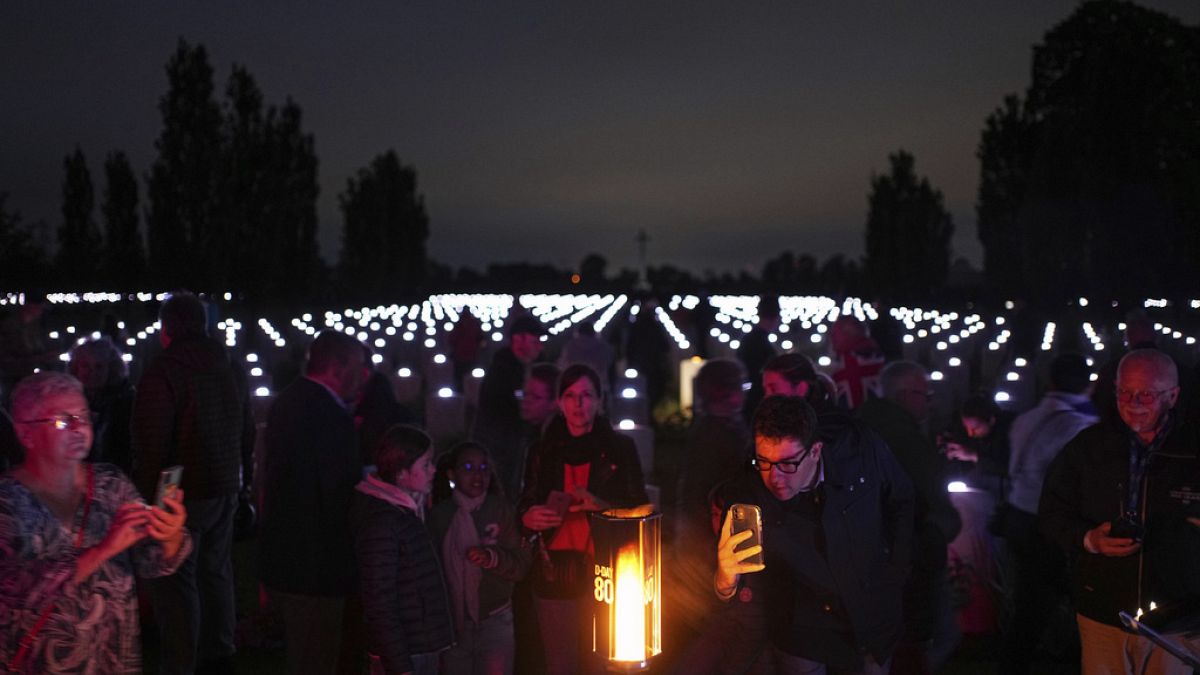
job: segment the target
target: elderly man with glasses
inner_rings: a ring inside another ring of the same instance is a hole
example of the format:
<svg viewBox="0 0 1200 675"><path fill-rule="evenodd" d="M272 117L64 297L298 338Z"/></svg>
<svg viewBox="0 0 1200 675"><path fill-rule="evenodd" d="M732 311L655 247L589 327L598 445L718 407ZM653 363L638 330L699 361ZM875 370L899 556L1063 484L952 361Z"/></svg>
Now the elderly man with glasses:
<svg viewBox="0 0 1200 675"><path fill-rule="evenodd" d="M919 363L897 360L885 367L879 377L884 398L867 400L858 410L859 417L882 437L912 482L915 493L916 514L912 573L904 591L905 636L896 657L894 673L923 673L936 671L948 659L960 637L953 613L947 566L947 546L961 530L961 518L947 494L946 461L924 429L932 396L928 374Z"/></svg>
<svg viewBox="0 0 1200 675"><path fill-rule="evenodd" d="M1200 599L1200 439L1194 426L1181 423L1174 410L1179 395L1178 372L1171 358L1156 349L1137 349L1124 356L1118 367L1114 394L1119 418L1081 431L1060 453L1049 468L1038 507L1041 533L1064 549L1075 562L1071 576L1082 649L1083 673L1191 673L1193 669L1148 640L1123 630L1120 618L1122 611L1132 616ZM1192 634L1191 649L1200 654L1200 642ZM1159 627L1168 633L1176 627Z"/></svg>
<svg viewBox="0 0 1200 675"><path fill-rule="evenodd" d="M750 504L762 508L762 545L744 546L749 533L733 534L727 511L718 545L718 567L714 583L718 598L746 602L750 594L762 601L776 669L780 673L887 673L891 656L901 634L901 593L908 570L912 534L913 502L911 485L879 437L845 415L838 420L823 414L818 430L818 416L803 398L791 396L768 396L758 407L754 417L755 471L735 479L721 494L727 505ZM762 552L764 564L755 564L748 559Z"/></svg>

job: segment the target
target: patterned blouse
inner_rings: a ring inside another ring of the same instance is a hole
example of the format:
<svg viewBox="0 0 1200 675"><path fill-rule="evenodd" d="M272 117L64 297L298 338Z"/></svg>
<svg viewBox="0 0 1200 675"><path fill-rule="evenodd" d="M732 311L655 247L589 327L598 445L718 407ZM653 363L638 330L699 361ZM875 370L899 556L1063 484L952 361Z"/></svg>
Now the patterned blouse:
<svg viewBox="0 0 1200 675"><path fill-rule="evenodd" d="M142 499L130 481L115 466L95 463L94 496L84 527L82 548L75 548L76 527L66 528L34 494L9 474L0 475L0 670L12 660L20 642L51 602L54 609L35 639L21 671L40 673L123 674L141 672L138 613L134 574L145 578L170 575L192 551L192 541L185 527L183 545L174 560L164 560L160 542L147 538L101 565L91 576L77 584L71 580L81 551L102 542L121 504ZM81 501L76 521L82 518L84 509Z"/></svg>

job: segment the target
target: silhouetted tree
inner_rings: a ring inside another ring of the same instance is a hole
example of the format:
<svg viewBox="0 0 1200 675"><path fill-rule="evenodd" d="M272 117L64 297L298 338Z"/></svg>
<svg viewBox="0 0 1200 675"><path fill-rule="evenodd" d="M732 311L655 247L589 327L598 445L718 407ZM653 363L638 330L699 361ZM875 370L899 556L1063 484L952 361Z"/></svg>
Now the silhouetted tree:
<svg viewBox="0 0 1200 675"><path fill-rule="evenodd" d="M138 217L138 185L135 175L127 157L123 152L117 151L108 155L105 164L105 174L106 184L102 209L105 227L104 250L102 258L102 276L107 283L114 284L120 290L137 290L137 285L144 280L145 261Z"/></svg>
<svg viewBox="0 0 1200 675"><path fill-rule="evenodd" d="M1025 238L1019 230L1018 213L1026 194L1028 177L1033 157L1033 125L1019 97L1007 96L1002 106L989 116L976 154L980 161L980 178L976 208L978 236L983 246L985 273L995 288L1014 291L1022 287L1026 263Z"/></svg>
<svg viewBox="0 0 1200 675"><path fill-rule="evenodd" d="M866 288L863 277L864 273L858 261L848 259L842 254L831 255L822 265L819 274L819 286L822 291L837 297L841 297L849 295L863 295Z"/></svg>
<svg viewBox="0 0 1200 675"><path fill-rule="evenodd" d="M895 297L923 297L934 291L944 283L949 266L950 242L954 229L950 215L944 207L942 193L932 188L927 178L916 176L914 157L902 150L889 156L890 170L888 174L873 176L866 231L866 266L868 275L877 292Z"/></svg>
<svg viewBox="0 0 1200 675"><path fill-rule="evenodd" d="M990 117L980 143L981 177L977 209L989 280L996 286L1017 285L1017 292L1030 299L1055 298L1082 293L1109 296L1175 293L1200 287L1194 267L1200 253L1200 131L1200 33L1168 15L1129 3L1100 0L1081 4L1067 19L1050 30L1034 51L1033 76L1022 105L1012 98Z"/></svg>
<svg viewBox="0 0 1200 675"><path fill-rule="evenodd" d="M261 292L265 291L278 274L281 258L273 246L274 234L264 216L268 208L264 187L267 180L267 142L262 109L263 97L254 77L243 67L235 65L227 82L221 123L220 182L216 197L219 201L217 218L212 229L214 243L219 240L228 254L207 262L217 279L227 278L233 287Z"/></svg>
<svg viewBox="0 0 1200 675"><path fill-rule="evenodd" d="M64 158L64 177L62 189L62 210L63 220L58 232L59 246L55 261L58 282L65 288L93 287L96 283L101 260L101 235L93 216L94 206L94 190L84 154L78 145L73 152Z"/></svg>
<svg viewBox="0 0 1200 675"><path fill-rule="evenodd" d="M216 248L229 252L222 267L210 262L214 270L230 269L227 277L235 287L249 291L253 297L286 300L307 297L316 287L322 268L316 238L317 163L312 135L303 133L301 108L289 98L281 109L273 106L263 112L263 96L254 78L245 67L234 66L227 84L221 130L221 179L218 192L220 225L212 230L224 243Z"/></svg>
<svg viewBox="0 0 1200 675"><path fill-rule="evenodd" d="M38 244L32 228L23 224L20 213L7 208L8 193L0 193L0 272L0 283L5 291L32 291L44 289L50 275L50 271L44 248Z"/></svg>
<svg viewBox="0 0 1200 675"><path fill-rule="evenodd" d="M580 264L580 273L583 284L594 286L602 286L607 283L606 274L607 266L608 262L604 257L596 253L591 253L584 258Z"/></svg>
<svg viewBox="0 0 1200 675"><path fill-rule="evenodd" d="M647 279L654 293L661 295L668 295L673 293L686 291L695 288L698 284L691 272L668 264L646 268Z"/></svg>
<svg viewBox="0 0 1200 675"><path fill-rule="evenodd" d="M281 109L271 108L268 112L266 125L267 171L265 193L270 207L265 215L267 231L274 236L271 250L276 251L280 264L272 285L275 297L290 299L310 297L312 292L321 287L325 271L319 252L317 237L318 160L316 156L313 135L303 132L301 108L289 98ZM422 236L420 251L424 258L424 240Z"/></svg>
<svg viewBox="0 0 1200 675"><path fill-rule="evenodd" d="M343 287L349 292L375 298L393 297L398 293L409 293L425 279L427 268L425 244L429 231L423 196L417 193L417 176L414 168L402 165L395 152L390 150L373 160L368 168L360 169L356 176L349 179L346 190L338 197L344 219L340 272Z"/></svg>
<svg viewBox="0 0 1200 675"><path fill-rule="evenodd" d="M164 126L155 144L159 154L148 176L149 210L147 216L147 235L150 267L154 281L161 285L205 288L228 281L209 274L208 266L218 255L228 259L230 252L219 247L226 244L224 234L215 226L221 150L220 145L221 111L213 97L213 72L203 45L193 47L181 39L167 65L168 91L158 102ZM216 276L225 275L224 269L216 269Z"/></svg>
<svg viewBox="0 0 1200 675"><path fill-rule="evenodd" d="M817 262L812 256L805 254L797 256L792 251L785 251L776 257L768 260L763 267L762 276L762 282L766 286L777 291L782 290L807 291L816 280L817 272Z"/></svg>

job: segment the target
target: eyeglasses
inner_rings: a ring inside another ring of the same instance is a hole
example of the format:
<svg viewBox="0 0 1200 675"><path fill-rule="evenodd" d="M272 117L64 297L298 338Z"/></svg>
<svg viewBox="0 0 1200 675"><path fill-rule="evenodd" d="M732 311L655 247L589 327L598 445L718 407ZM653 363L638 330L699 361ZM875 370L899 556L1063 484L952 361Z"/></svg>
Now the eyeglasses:
<svg viewBox="0 0 1200 675"><path fill-rule="evenodd" d="M55 429L60 431L70 429L80 428L85 426L90 427L92 423L90 416L86 415L60 414L45 418L18 421L18 423L27 424L31 424L52 423Z"/></svg>
<svg viewBox="0 0 1200 675"><path fill-rule="evenodd" d="M1145 390L1133 391L1121 388L1115 390L1117 400L1121 403L1129 403L1135 401L1141 405L1150 405L1156 402L1161 395L1171 391L1173 388L1155 391L1151 390Z"/></svg>
<svg viewBox="0 0 1200 675"><path fill-rule="evenodd" d="M487 462L465 462L460 466L457 469L465 473L484 473L490 471L490 464Z"/></svg>
<svg viewBox="0 0 1200 675"><path fill-rule="evenodd" d="M793 474L797 472L800 466L805 460L810 453L811 448L804 450L797 459L784 461L774 461L766 460L756 456L752 461L754 468L763 473L769 472L773 467L786 474Z"/></svg>

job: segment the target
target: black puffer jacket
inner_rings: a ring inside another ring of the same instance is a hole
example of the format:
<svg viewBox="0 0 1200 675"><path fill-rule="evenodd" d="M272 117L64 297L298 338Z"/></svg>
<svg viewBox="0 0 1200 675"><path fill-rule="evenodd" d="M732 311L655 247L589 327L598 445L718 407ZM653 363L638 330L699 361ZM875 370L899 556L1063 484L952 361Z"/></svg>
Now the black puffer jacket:
<svg viewBox="0 0 1200 675"><path fill-rule="evenodd" d="M352 501L350 517L364 608L367 648L372 654L379 656L385 673L405 673L413 670L412 655L439 652L453 643L453 625L440 562L427 526L411 511L356 490Z"/></svg>

